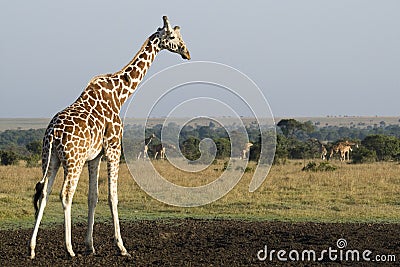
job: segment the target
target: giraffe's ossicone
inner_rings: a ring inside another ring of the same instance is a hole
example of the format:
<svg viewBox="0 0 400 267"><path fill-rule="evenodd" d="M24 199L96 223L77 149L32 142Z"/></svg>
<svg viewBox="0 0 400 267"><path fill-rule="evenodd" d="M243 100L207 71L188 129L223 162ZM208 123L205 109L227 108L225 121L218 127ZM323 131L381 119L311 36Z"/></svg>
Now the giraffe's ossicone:
<svg viewBox="0 0 400 267"><path fill-rule="evenodd" d="M45 207L57 172L61 165L64 170L64 180L60 196L65 216L65 242L67 251L70 256L74 256L71 241L71 209L72 201L84 163L88 161L89 177L88 214L88 229L86 239L86 246L88 253L94 253L93 240L94 211L98 200L98 180L100 159L104 155L107 161L109 193L109 203L113 219L115 240L122 255L129 255L123 244L120 231L117 207L117 185L123 128L121 119L119 114L123 103L131 96L146 73L158 52L164 49L180 54L184 59L190 59L190 55L183 40L178 26L172 28L166 15L163 19L164 25L148 38L133 59L123 68L116 73L97 76L90 80L86 88L75 102L55 115L48 125L43 141L42 162L43 179L37 183L34 198L34 205L36 212L36 220L30 244L30 257L35 258L36 238Z"/></svg>

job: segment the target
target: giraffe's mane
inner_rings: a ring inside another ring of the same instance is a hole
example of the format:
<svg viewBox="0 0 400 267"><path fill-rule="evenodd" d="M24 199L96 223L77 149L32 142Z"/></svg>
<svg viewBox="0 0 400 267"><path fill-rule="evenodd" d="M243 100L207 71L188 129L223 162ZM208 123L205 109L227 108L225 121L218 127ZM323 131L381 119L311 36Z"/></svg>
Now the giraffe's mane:
<svg viewBox="0 0 400 267"><path fill-rule="evenodd" d="M118 71L111 75L113 76L121 74L126 68L132 64L145 49L149 41L154 34L153 34L145 40L145 41L141 47L131 61L125 65L122 69Z"/></svg>
<svg viewBox="0 0 400 267"><path fill-rule="evenodd" d="M120 75L125 69L133 63L144 50L150 39L153 35L146 39L146 40L133 58L133 59L120 70L114 73L110 73L97 75L92 78L91 79L88 84L89 85L95 82L98 78L102 78L116 76Z"/></svg>
<svg viewBox="0 0 400 267"><path fill-rule="evenodd" d="M108 73L106 74L102 74L94 76L89 82L88 85L89 85L95 82L98 78L110 77L114 74Z"/></svg>

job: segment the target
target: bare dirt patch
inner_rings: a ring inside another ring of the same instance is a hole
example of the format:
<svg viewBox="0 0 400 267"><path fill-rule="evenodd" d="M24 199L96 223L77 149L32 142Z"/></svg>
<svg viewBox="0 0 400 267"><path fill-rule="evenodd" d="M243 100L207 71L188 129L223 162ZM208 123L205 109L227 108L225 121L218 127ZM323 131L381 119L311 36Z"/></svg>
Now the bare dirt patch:
<svg viewBox="0 0 400 267"><path fill-rule="evenodd" d="M395 255L398 264L400 260L400 224L342 223L295 223L273 222L253 222L233 220L204 220L184 219L180 220L150 220L130 222L122 222L122 234L126 246L132 257L117 256L117 251L113 243L113 225L103 223L95 225L94 239L97 255L85 255L84 239L86 231L86 224L77 224L73 226L73 245L77 256L72 259L68 258L64 250L63 231L62 225L51 228L40 229L37 242L36 257L33 261L28 258L28 246L31 230L7 230L0 231L0 266L164 266L240 266L271 265L316 266L321 264L337 266L338 264L352 266L358 263L350 261L339 261L331 262L327 257L321 262L316 263L308 262L292 262L280 263L275 256L272 265L268 258L264 263L257 258L257 253L268 244L268 249L285 250L313 250L320 252L329 248L337 249L337 239L344 238L347 242L347 246L343 249L355 249L361 251L368 249L372 251L371 257L378 255ZM376 262L362 262L363 266L369 265L375 266ZM385 266L395 265L386 261Z"/></svg>

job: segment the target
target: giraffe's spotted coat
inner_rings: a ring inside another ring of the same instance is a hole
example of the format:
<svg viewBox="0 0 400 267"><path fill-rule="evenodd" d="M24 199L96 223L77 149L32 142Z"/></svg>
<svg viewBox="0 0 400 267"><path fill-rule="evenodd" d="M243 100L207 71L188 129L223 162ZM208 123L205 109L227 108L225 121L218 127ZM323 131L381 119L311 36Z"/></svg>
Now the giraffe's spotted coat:
<svg viewBox="0 0 400 267"><path fill-rule="evenodd" d="M87 251L94 253L92 233L94 221L94 211L98 198L98 173L100 160L103 153L107 160L109 192L109 202L113 219L116 243L122 255L128 254L123 244L120 233L117 206L118 201L117 192L117 186L123 127L119 113L123 104L132 94L146 73L152 62L159 51L165 49L181 54L183 58L191 58L182 39L179 31L172 31L167 18L163 16L164 22L164 27L159 29L146 40L137 54L126 66L116 73L100 75L91 79L86 88L75 102L55 115L47 127L43 141L42 162L43 178L36 187L34 202L37 213L35 225L30 244L31 258L35 256L36 237L44 208L58 169L61 165L64 170L64 181L60 195L65 215L65 236L66 248L70 256L74 256L71 241L71 209L72 201L84 164L88 161L89 175L89 194L88 199L89 207L88 222L89 226L86 241ZM171 49L168 42L172 42L180 44Z"/></svg>

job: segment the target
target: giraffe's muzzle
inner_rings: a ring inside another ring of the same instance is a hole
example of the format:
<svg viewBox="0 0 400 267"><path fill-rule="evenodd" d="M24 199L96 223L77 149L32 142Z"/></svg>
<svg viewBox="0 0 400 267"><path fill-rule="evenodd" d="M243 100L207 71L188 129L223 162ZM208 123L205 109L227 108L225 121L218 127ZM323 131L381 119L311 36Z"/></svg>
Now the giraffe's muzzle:
<svg viewBox="0 0 400 267"><path fill-rule="evenodd" d="M191 58L190 54L188 50L187 50L185 51L181 54L181 55L183 59L185 59L190 60Z"/></svg>

